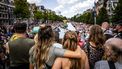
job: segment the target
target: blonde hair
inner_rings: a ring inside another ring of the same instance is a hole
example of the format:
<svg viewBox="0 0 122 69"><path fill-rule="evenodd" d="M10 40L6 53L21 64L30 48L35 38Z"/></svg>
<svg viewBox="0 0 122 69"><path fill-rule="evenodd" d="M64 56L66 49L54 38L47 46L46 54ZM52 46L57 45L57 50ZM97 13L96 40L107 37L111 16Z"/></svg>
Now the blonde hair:
<svg viewBox="0 0 122 69"><path fill-rule="evenodd" d="M79 41L77 40L77 33L72 31L68 31L68 32L66 32L66 34L64 35L64 38L63 38L63 45L64 47L62 48L67 49L72 51L75 51L77 49L77 42ZM74 59L73 58L71 59L71 58L69 58L71 62L71 66L70 69L81 69L81 67L82 67L82 69L84 69L84 60L83 60L83 63L81 63L81 59ZM82 66L81 66L82 65Z"/></svg>
<svg viewBox="0 0 122 69"><path fill-rule="evenodd" d="M45 68L45 64L46 62L49 58L48 54L49 52L50 47L51 47L54 42L54 34L52 29L50 25L46 25L41 27L40 28L38 32L38 36L36 40L37 40L36 44L35 45L35 50L34 54L36 55L35 59L36 57L36 62L38 68L39 66L39 69L44 69Z"/></svg>

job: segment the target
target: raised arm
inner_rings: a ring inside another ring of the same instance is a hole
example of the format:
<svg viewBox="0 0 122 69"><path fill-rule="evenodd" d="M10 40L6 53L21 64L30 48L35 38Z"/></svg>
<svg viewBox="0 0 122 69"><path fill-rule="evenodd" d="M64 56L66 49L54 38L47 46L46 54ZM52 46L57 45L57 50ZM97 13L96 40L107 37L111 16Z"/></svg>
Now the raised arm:
<svg viewBox="0 0 122 69"><path fill-rule="evenodd" d="M81 54L81 48L78 46L76 50L77 51L74 51L66 50L64 54L64 57L73 58L81 58L82 57Z"/></svg>
<svg viewBox="0 0 122 69"><path fill-rule="evenodd" d="M81 58L82 57L81 54L81 48L79 47L78 46L76 51L72 51L64 49L56 48L55 47L54 52L57 57L61 57L72 58Z"/></svg>

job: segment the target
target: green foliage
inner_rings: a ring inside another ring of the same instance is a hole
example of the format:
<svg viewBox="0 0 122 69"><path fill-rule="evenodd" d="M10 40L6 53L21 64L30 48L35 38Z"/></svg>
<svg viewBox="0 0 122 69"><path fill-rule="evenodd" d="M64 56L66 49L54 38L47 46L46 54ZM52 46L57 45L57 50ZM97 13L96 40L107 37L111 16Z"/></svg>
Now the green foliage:
<svg viewBox="0 0 122 69"><path fill-rule="evenodd" d="M118 22L116 21L122 20L122 0L119 0L118 4L117 5L117 6L114 11L114 15L111 17L113 17L112 20L114 22Z"/></svg>
<svg viewBox="0 0 122 69"><path fill-rule="evenodd" d="M28 4L26 0L14 0L14 6L15 4L14 13L15 14L17 18L29 18L30 17L30 13Z"/></svg>
<svg viewBox="0 0 122 69"><path fill-rule="evenodd" d="M84 12L83 14L79 14L74 16L74 17L71 18L72 21L80 22L92 24L94 23L94 20L92 12Z"/></svg>
<svg viewBox="0 0 122 69"><path fill-rule="evenodd" d="M34 18L37 19L41 19L45 16L44 15L41 11L35 11L34 14Z"/></svg>
<svg viewBox="0 0 122 69"><path fill-rule="evenodd" d="M83 14L84 18L83 17L83 22L93 24L94 22L94 20L91 12L88 12Z"/></svg>
<svg viewBox="0 0 122 69"><path fill-rule="evenodd" d="M62 21L66 19L67 19L67 18L61 15L57 15L53 12L49 12L48 15L48 20L57 21Z"/></svg>
<svg viewBox="0 0 122 69"><path fill-rule="evenodd" d="M104 7L102 7L99 12L98 16L97 17L97 24L101 25L101 23L106 21L109 22L109 20L106 8Z"/></svg>
<svg viewBox="0 0 122 69"><path fill-rule="evenodd" d="M94 24L94 18L93 11L86 11L88 12L83 12L85 13L78 15L76 15L70 19L73 21L86 23L93 24ZM105 21L109 22L109 20L106 8L104 7L102 7L99 12L99 14L96 18L97 25L98 24L100 24Z"/></svg>

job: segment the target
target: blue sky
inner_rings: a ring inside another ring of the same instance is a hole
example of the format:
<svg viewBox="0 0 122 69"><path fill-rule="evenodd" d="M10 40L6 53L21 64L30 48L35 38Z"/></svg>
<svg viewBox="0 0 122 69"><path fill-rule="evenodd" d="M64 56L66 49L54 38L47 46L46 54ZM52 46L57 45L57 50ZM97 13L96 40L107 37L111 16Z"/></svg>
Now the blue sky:
<svg viewBox="0 0 122 69"><path fill-rule="evenodd" d="M43 5L46 7L44 8L50 9L54 11L58 14L58 12L61 12L61 15L68 17L71 17L79 13L84 13L82 12L93 7L94 4L95 3L93 2L97 0L26 0L30 3L36 3L36 5Z"/></svg>

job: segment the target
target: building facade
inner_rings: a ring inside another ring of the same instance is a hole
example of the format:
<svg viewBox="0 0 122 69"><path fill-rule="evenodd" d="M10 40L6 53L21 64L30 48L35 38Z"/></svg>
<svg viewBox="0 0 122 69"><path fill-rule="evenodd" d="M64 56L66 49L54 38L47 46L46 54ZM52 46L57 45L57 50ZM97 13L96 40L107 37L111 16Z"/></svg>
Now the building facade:
<svg viewBox="0 0 122 69"><path fill-rule="evenodd" d="M34 12L35 12L37 7L35 3L31 4L29 4L29 10L31 14L29 20L30 23L32 23L34 19Z"/></svg>
<svg viewBox="0 0 122 69"><path fill-rule="evenodd" d="M101 8L104 7L106 8L107 12L107 13L109 17L110 23L112 18L112 17L114 14L114 12L113 12L117 6L119 0L98 0L97 3L96 9L97 15L98 15Z"/></svg>
<svg viewBox="0 0 122 69"><path fill-rule="evenodd" d="M98 2L97 11L101 10L99 9L102 8L104 6L105 6L108 13L109 16L110 14L110 17L113 13L113 9L114 11L117 5L118 1L119 0L98 0L97 4Z"/></svg>
<svg viewBox="0 0 122 69"><path fill-rule="evenodd" d="M107 7L106 8L108 12L108 16L109 14L111 16L113 13L113 9L114 11L117 5L118 1L119 0L108 0L107 3Z"/></svg>
<svg viewBox="0 0 122 69"><path fill-rule="evenodd" d="M14 7L13 2L14 4L13 0L0 0L0 25L6 24L4 25L9 24L13 24L14 22L14 18L13 11Z"/></svg>

